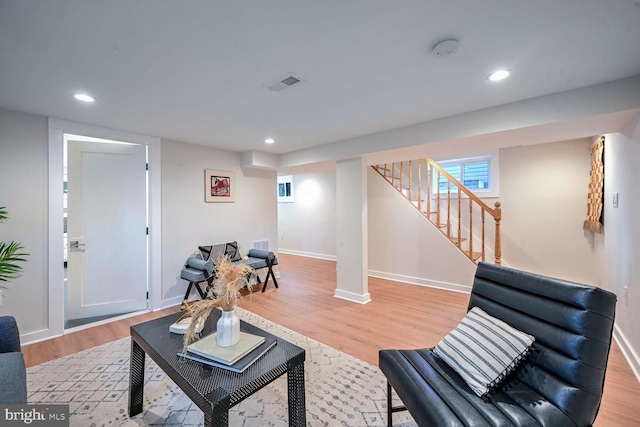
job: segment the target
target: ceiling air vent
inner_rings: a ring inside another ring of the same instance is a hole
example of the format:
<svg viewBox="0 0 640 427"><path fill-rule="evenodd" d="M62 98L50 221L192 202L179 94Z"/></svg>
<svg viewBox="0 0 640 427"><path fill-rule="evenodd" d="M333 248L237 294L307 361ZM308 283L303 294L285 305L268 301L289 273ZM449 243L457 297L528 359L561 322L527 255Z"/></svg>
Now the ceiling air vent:
<svg viewBox="0 0 640 427"><path fill-rule="evenodd" d="M292 73L288 73L288 74L273 81L264 85L268 90L275 92L279 92L290 87L302 82L302 79L296 76Z"/></svg>

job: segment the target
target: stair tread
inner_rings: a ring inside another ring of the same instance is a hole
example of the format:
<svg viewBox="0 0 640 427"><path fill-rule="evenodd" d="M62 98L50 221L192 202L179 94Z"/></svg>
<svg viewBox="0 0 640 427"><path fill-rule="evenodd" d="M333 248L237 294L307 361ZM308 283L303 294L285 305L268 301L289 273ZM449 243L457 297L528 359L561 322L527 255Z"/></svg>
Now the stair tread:
<svg viewBox="0 0 640 427"><path fill-rule="evenodd" d="M450 236L450 240L455 243L459 242L457 241L463 242L467 240L467 238L466 237L462 237L461 239L455 236L451 237Z"/></svg>
<svg viewBox="0 0 640 427"><path fill-rule="evenodd" d="M466 251L464 252L468 255L469 255L472 260L474 261L478 261L482 256L482 252L479 252L473 251L470 256L469 253Z"/></svg>

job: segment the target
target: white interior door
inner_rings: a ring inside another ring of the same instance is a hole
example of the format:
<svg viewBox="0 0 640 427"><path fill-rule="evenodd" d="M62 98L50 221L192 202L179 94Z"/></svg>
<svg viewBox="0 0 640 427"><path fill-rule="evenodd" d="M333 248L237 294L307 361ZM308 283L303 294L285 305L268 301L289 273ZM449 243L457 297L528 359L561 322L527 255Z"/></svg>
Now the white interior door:
<svg viewBox="0 0 640 427"><path fill-rule="evenodd" d="M146 171L146 146L134 144L75 141L68 141L68 251L66 320L121 314L147 308L147 270Z"/></svg>

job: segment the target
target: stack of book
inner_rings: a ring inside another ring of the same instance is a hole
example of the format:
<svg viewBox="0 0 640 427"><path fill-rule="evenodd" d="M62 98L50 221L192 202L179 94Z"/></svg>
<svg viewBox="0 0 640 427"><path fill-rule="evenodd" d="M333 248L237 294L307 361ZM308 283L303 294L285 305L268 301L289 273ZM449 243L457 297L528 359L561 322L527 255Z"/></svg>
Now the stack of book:
<svg viewBox="0 0 640 427"><path fill-rule="evenodd" d="M217 345L216 338L216 333L207 336L189 345L186 353L178 352L178 355L192 360L240 373L244 371L252 364L277 343L276 338L259 336L240 331L240 341L235 345L228 347L221 347Z"/></svg>

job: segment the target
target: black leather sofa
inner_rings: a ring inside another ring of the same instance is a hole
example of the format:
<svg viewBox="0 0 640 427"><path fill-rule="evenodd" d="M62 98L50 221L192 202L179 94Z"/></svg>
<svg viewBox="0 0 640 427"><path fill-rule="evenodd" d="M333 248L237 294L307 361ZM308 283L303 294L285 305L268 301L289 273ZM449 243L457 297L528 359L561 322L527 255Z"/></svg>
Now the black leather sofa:
<svg viewBox="0 0 640 427"><path fill-rule="evenodd" d="M378 365L388 380L388 425L392 423L392 413L407 408L419 426L591 426L596 418L601 401L614 321L616 295L602 289L485 263L480 263L475 276L468 308L476 306L517 329L536 337L532 351L516 371L504 381L500 387L483 398L478 397L468 386L463 379L429 348L413 350L380 350ZM391 389L395 391L405 407L391 408Z"/></svg>

